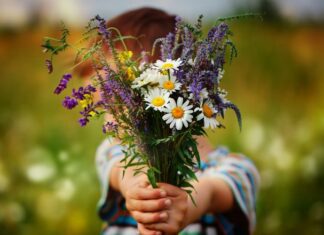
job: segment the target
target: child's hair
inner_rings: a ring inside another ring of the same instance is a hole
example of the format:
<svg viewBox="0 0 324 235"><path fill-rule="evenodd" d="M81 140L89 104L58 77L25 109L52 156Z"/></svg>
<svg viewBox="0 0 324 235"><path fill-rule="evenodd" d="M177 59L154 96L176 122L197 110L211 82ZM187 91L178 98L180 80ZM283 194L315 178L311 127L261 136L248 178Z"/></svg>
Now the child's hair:
<svg viewBox="0 0 324 235"><path fill-rule="evenodd" d="M110 27L114 27L118 29L122 35L127 36L127 35L137 37L138 41L131 39L126 39L125 42L129 50L133 51L134 55L139 55L142 51L146 51L151 52L154 41L159 38L164 37L170 32L174 32L175 22L175 15L171 15L161 10L146 7L126 12L108 21L107 26ZM81 77L86 76L92 73L92 68L90 64L86 63L78 69L78 73L79 73ZM154 56L150 58L151 62L157 60L160 54L159 52L159 48L157 47L154 52ZM116 43L116 48L122 49L121 43Z"/></svg>

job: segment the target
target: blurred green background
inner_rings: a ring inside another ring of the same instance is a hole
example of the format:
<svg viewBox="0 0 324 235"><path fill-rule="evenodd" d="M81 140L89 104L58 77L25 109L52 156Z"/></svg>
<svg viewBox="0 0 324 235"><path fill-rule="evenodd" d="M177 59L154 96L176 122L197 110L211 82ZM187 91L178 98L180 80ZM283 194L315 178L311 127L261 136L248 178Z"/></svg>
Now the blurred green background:
<svg viewBox="0 0 324 235"><path fill-rule="evenodd" d="M204 2L205 8L182 9L182 0L172 8L174 12L195 18L201 13L207 13L207 23L217 19L207 3L214 5L215 12L224 15L229 15L244 12L266 12L263 22L256 19L240 20L230 24L235 34L234 40L239 50L239 56L231 65L227 65L222 87L229 91L229 98L240 107L243 117L243 129L240 134L233 112L227 112L225 124L228 128L210 132L211 141L215 146L224 145L236 152L242 152L254 160L261 174L261 188L257 205L257 225L256 234L302 234L317 235L324 234L324 127L324 35L323 4L319 1L306 1L313 4L314 11L299 11L294 4L305 4L306 0L290 0L291 6L279 5L277 1L244 1L245 5L236 1L230 1L232 5L223 11L211 1ZM26 1L24 6L31 12L28 18L17 1L0 1L0 76L0 235L62 234L71 235L99 234L101 223L96 214L96 204L99 197L99 188L94 163L95 149L103 139L100 120L84 128L80 128L77 122L78 112L66 112L61 105L62 97L54 96L53 91L64 69L70 62L67 58L56 62L56 69L53 75L48 76L43 62L46 57L41 51L42 36L56 35L58 31L56 24L60 18L67 20L69 27L74 28L72 36L79 36L80 25L97 12L106 17L111 17L131 7L138 7L150 1L141 1L137 5L133 1L117 3L115 13L112 1L96 1L96 8L76 14L71 3L87 4L91 1L71 1L51 12L46 10L50 5L56 6L54 1ZM156 7L168 9L167 2L157 1ZM73 80L73 86L78 86L82 81ZM62 0L55 3L62 4Z"/></svg>

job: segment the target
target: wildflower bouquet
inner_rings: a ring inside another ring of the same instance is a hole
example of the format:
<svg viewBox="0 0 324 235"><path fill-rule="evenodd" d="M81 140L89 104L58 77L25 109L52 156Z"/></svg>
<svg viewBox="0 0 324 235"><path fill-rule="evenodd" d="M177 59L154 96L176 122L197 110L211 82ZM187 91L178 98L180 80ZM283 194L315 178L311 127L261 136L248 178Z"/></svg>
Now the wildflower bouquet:
<svg viewBox="0 0 324 235"><path fill-rule="evenodd" d="M221 20L209 30L207 37L202 34L202 16L195 25L189 25L177 17L175 31L158 40L154 43L153 48L159 45L161 50L161 58L153 63L149 63L150 53L146 52L136 56L126 46L123 40L138 40L130 36L122 36L116 28L108 28L105 20L96 15L88 25L83 39L91 42L92 46L79 48L68 43L68 31L64 26L61 39L45 38L43 46L46 52L51 52L51 58L45 61L50 73L53 69L53 56L68 48L76 48L78 64L91 60L96 74L91 77L91 84L77 89L72 89L72 94L64 99L63 106L68 109L79 107L82 116L79 121L81 126L85 126L92 118L105 114L109 114L114 118L105 122L103 126L103 132L119 139L124 147L124 157L121 161L125 169L131 167L135 168L135 174L145 173L153 187L157 187L157 182L166 182L186 189L191 194L191 180L196 179L195 171L200 165L200 159L195 136L206 135L204 128L218 128L224 126L218 121L219 117L224 118L225 109L233 109L236 114L241 128L241 116L238 108L226 98L227 92L220 87L220 82L224 74L224 66L227 55L231 59L238 54L230 38L231 32L225 21ZM68 72L62 78L54 93L59 94L65 89L72 75ZM117 50L115 42L123 44L123 50ZM94 95L97 91L101 95L97 101ZM108 58L112 58L111 62L107 62Z"/></svg>

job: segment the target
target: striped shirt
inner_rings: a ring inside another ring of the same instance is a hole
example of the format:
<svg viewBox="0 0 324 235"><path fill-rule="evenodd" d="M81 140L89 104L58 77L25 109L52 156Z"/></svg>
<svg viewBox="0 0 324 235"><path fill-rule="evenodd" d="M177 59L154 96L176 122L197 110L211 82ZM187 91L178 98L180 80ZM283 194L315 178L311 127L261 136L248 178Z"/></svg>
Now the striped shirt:
<svg viewBox="0 0 324 235"><path fill-rule="evenodd" d="M222 214L207 214L201 217L201 219L195 223L189 225L179 234L183 235L194 235L198 234L215 235L246 235L251 234L254 230L256 221L255 208L257 191L259 184L259 175L257 170L251 160L240 154L236 154L230 153L225 147L220 147L210 153L207 158L207 162L201 162L201 168L196 174L198 178L208 176L223 179L232 190L235 200L235 205L233 210ZM115 163L120 161L123 155L122 146L113 144L111 139L107 139L98 147L96 155L96 164L99 180L101 184L101 196L98 205L98 212L99 216L105 223L102 231L102 235L127 235L138 234L136 221L131 217L125 206L125 201L121 194L113 189L109 189L109 173Z"/></svg>

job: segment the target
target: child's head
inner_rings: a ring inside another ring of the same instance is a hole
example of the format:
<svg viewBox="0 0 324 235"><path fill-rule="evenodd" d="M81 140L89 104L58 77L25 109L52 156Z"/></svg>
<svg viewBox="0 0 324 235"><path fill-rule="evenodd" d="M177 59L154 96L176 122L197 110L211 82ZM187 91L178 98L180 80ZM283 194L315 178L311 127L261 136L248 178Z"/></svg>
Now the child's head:
<svg viewBox="0 0 324 235"><path fill-rule="evenodd" d="M151 52L154 41L159 38L164 37L170 32L174 32L175 22L175 15L171 15L161 10L156 9L152 8L142 8L130 11L129 11L117 16L114 18L108 21L107 26L116 28L120 31L122 35L127 36L133 36L139 39L138 41L131 39L124 40L129 50L131 51L136 55L140 55L141 51L146 51ZM92 68L91 64L86 63L77 70L82 78L92 73ZM160 54L158 48L155 51L154 56L150 58L151 62L157 60ZM121 43L116 42L116 49L122 49Z"/></svg>

